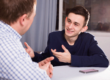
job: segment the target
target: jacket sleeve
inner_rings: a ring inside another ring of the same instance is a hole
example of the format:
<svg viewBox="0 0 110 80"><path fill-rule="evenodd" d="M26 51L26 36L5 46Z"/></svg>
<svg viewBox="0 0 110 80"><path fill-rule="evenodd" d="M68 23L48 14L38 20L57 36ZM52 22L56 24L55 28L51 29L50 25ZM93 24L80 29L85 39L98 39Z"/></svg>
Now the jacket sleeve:
<svg viewBox="0 0 110 80"><path fill-rule="evenodd" d="M49 36L48 39L47 46L45 50L42 54L38 54L37 52L34 52L35 57L31 59L34 60L32 61L39 62L43 60L48 57L50 57L49 48Z"/></svg>
<svg viewBox="0 0 110 80"><path fill-rule="evenodd" d="M98 46L96 40L95 42L94 38L93 36L90 42L90 45L88 49L88 56L83 56L71 55L71 66L85 67L108 67L109 63L109 62L104 53Z"/></svg>
<svg viewBox="0 0 110 80"><path fill-rule="evenodd" d="M46 52L44 52L41 54L40 54L36 52L34 52L35 57L31 59L34 60L32 61L39 62L50 56L48 50L48 45L46 49L45 51Z"/></svg>

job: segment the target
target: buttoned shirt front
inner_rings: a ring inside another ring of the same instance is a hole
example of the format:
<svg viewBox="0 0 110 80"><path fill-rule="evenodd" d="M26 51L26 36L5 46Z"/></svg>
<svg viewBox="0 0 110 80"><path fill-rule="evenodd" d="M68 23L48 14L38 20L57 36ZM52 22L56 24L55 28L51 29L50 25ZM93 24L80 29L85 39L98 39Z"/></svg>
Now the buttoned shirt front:
<svg viewBox="0 0 110 80"><path fill-rule="evenodd" d="M47 75L46 71L43 70L39 68L38 63L33 62L28 54L23 47L21 42L20 39L22 38L20 34L19 36L19 32L18 34L12 27L7 24L3 23L5 22L0 21L0 79L18 80L50 80L49 76Z"/></svg>

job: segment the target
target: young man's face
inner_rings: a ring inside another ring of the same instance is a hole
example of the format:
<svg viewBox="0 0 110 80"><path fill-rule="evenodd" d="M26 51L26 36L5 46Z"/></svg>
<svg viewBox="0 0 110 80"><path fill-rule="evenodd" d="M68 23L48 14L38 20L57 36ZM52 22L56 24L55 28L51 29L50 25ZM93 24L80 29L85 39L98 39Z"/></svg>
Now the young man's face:
<svg viewBox="0 0 110 80"><path fill-rule="evenodd" d="M83 29L84 27L83 27L85 22L85 18L82 16L77 14L71 13L69 13L69 14L65 20L65 35L69 37L74 37L78 36L82 31L83 33ZM86 27L88 26L84 26Z"/></svg>

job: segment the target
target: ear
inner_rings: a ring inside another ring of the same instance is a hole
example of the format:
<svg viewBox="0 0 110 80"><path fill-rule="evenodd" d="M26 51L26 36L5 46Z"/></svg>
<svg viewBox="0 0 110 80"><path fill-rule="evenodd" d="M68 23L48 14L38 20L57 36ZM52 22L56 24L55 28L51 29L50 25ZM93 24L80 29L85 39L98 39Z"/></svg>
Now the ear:
<svg viewBox="0 0 110 80"><path fill-rule="evenodd" d="M22 15L19 19L19 22L21 26L24 26L26 22L27 18L27 14Z"/></svg>
<svg viewBox="0 0 110 80"><path fill-rule="evenodd" d="M88 26L84 26L81 31L81 32L85 32L88 28Z"/></svg>
<svg viewBox="0 0 110 80"><path fill-rule="evenodd" d="M65 23L67 20L67 16L65 19Z"/></svg>

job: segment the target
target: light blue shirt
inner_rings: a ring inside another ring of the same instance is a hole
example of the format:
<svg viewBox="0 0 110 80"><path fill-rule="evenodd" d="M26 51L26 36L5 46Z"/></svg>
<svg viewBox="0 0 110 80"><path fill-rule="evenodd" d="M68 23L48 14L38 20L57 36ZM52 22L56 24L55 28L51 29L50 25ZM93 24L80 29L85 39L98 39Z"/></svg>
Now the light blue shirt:
<svg viewBox="0 0 110 80"><path fill-rule="evenodd" d="M0 22L0 79L1 79L5 80L3 79L16 80L50 80L49 76L47 75L46 71L43 70L39 68L38 64L32 61L30 57L23 47L21 41L20 42L21 37L22 36L18 34L20 33L18 33L10 26L6 24L1 21Z"/></svg>

